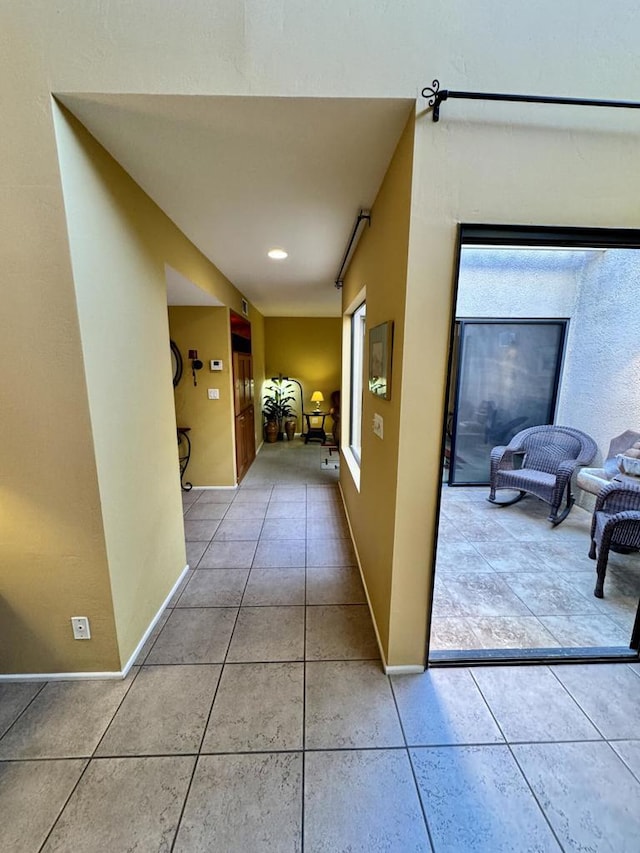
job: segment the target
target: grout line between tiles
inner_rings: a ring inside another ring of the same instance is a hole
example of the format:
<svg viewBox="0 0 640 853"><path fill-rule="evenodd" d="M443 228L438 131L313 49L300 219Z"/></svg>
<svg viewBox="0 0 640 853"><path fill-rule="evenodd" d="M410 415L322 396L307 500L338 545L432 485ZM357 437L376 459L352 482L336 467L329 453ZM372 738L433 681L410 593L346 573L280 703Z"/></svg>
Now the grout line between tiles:
<svg viewBox="0 0 640 853"><path fill-rule="evenodd" d="M23 715L30 706L50 682L46 681L41 684L39 688L34 695L2 734L0 737L0 743L17 722Z"/></svg>
<svg viewBox="0 0 640 853"><path fill-rule="evenodd" d="M393 685L393 679L389 676L385 676L387 678L398 717L400 727L404 743L404 750L408 760L423 818L427 835L432 853L435 851L435 847L426 811L426 808L422 798L409 746L407 740L405 729Z"/></svg>
<svg viewBox="0 0 640 853"><path fill-rule="evenodd" d="M542 806L530 783L513 750L511 743L508 742L503 729L499 722L473 673L473 668L467 668L469 673L487 708L496 725L515 764L540 811L558 845L560 850L565 849L556 833L546 812Z"/></svg>

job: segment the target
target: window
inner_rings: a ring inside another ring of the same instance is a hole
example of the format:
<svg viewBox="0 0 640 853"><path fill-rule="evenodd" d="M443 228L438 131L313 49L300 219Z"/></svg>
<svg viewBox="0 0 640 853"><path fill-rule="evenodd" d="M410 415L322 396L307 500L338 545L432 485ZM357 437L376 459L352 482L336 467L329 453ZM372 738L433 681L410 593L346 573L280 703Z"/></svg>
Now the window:
<svg viewBox="0 0 640 853"><path fill-rule="evenodd" d="M351 391L350 400L351 410L349 440L350 449L359 465L361 457L362 418L363 398L363 374L365 335L366 311L366 303L362 303L354 312L351 319L351 379L350 383Z"/></svg>

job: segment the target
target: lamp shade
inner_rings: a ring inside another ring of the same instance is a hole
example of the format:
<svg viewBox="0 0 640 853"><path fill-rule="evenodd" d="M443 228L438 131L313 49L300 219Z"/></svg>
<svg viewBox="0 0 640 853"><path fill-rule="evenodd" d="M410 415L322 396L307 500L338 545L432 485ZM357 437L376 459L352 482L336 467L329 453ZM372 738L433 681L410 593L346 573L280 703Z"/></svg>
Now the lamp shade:
<svg viewBox="0 0 640 853"><path fill-rule="evenodd" d="M320 403L324 401L324 397L321 391L313 391L311 397L311 402L315 403L315 408L318 412L320 405Z"/></svg>

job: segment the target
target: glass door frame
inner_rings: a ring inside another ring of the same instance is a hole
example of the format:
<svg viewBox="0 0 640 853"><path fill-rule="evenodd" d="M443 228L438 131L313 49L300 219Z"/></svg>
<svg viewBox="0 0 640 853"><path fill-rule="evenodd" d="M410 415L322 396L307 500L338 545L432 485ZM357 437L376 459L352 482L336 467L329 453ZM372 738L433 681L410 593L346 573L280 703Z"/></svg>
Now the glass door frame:
<svg viewBox="0 0 640 853"><path fill-rule="evenodd" d="M447 417L454 359L455 323L462 248L468 246L494 246L520 248L617 248L640 249L640 230L628 229L584 228L458 223L458 230L450 311L450 326L448 343L447 376L443 405L440 459L445 459L447 432ZM431 557L431 581L428 597L428 626L426 640L426 667L501 665L517 664L524 665L569 663L628 663L640 661L640 599L637 609L628 652L624 654L604 648L582 649L571 648L518 650L512 649L456 651L431 653L430 646L435 584L436 564L441 508L441 488L438 488L435 509L434 539Z"/></svg>
<svg viewBox="0 0 640 853"><path fill-rule="evenodd" d="M559 353L556 362L553 383L553 388L549 407L551 418L548 423L552 425L555 421L561 374L564 362L569 320L565 318L488 318L454 318L454 328L459 325L459 334L454 335L453 345L457 344L459 348L454 360L457 364L457 373L455 379L455 391L451 435L448 487L467 486L483 486L483 483L458 481L453 483L453 476L455 467L458 415L460 402L461 380L462 371L464 366L464 327L472 325L542 325L556 325L560 327Z"/></svg>

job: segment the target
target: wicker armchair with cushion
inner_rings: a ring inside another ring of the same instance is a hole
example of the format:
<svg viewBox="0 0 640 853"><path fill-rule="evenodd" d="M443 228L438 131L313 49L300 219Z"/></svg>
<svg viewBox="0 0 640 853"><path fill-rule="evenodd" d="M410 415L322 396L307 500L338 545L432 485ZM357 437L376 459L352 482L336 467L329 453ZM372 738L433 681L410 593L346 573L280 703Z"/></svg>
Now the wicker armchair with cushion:
<svg viewBox="0 0 640 853"><path fill-rule="evenodd" d="M610 549L627 554L640 548L640 486L632 485L627 482L617 482L613 481L602 489L598 494L591 527L591 547L589 553L591 559L597 559L597 578L594 595L599 598L603 598L603 588Z"/></svg>
<svg viewBox="0 0 640 853"><path fill-rule="evenodd" d="M560 524L568 515L575 501L571 491L571 478L577 468L589 464L596 455L597 445L590 436L574 428L554 425L541 425L520 431L507 446L494 447L491 453L490 494L488 500L499 506L509 506L519 501L529 492L551 505L548 519L554 526ZM503 502L496 501L496 490L515 490L520 493L514 498ZM565 491L566 495L566 507L559 513Z"/></svg>

